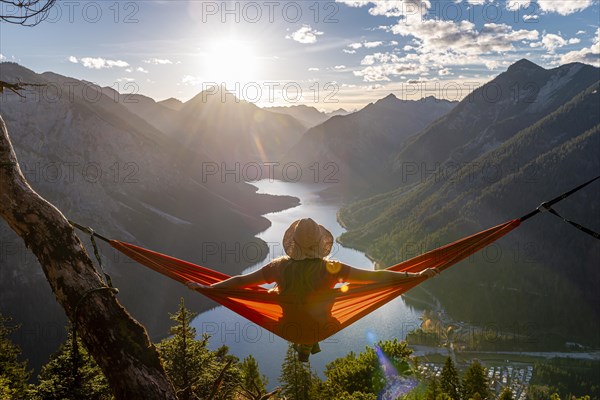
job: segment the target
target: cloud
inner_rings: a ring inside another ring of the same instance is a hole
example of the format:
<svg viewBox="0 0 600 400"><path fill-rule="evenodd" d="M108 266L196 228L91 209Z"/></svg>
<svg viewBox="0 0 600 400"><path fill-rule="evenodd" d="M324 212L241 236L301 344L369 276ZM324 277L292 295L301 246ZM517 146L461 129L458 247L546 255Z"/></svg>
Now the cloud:
<svg viewBox="0 0 600 400"><path fill-rule="evenodd" d="M300 29L285 37L287 39L292 39L300 43L307 44L312 44L316 42L319 35L323 35L323 32L317 31L319 30L312 29L310 25L303 25Z"/></svg>
<svg viewBox="0 0 600 400"><path fill-rule="evenodd" d="M361 65L372 65L377 62L382 63L397 63L401 61L400 57L392 53L376 53L374 54L365 56L361 62Z"/></svg>
<svg viewBox="0 0 600 400"><path fill-rule="evenodd" d="M447 68L443 68L445 69L441 69L438 71L438 75L442 76L451 75L451 73L449 69Z"/></svg>
<svg viewBox="0 0 600 400"><path fill-rule="evenodd" d="M365 41L361 42L357 42L346 45L351 49L343 49L343 53L344 52L348 54L355 54L357 49L364 48L370 49L371 48L375 48L384 45L384 42L380 41L375 41L367 42L369 41ZM398 44L394 41L389 43L391 44L389 45L393 45L392 43Z"/></svg>
<svg viewBox="0 0 600 400"><path fill-rule="evenodd" d="M558 35L554 34L547 34L545 35L544 35L541 42L545 49L546 48L550 53L554 53L556 49L564 46L568 43L565 39Z"/></svg>
<svg viewBox="0 0 600 400"><path fill-rule="evenodd" d="M123 68L130 66L127 62L120 60L112 60L99 57L97 58L87 57L79 58L79 59L74 56L69 56L68 60L73 63L78 63L82 65L87 68L94 69L109 69L114 67Z"/></svg>
<svg viewBox="0 0 600 400"><path fill-rule="evenodd" d="M398 17L402 16L406 18L414 15L418 15L420 19L431 6L431 2L427 0L350 0L336 0L336 2L345 4L351 7L361 7L369 5L370 6L369 13L375 16Z"/></svg>
<svg viewBox="0 0 600 400"><path fill-rule="evenodd" d="M334 66L334 69L337 70L341 70L346 68L346 66L344 65L338 65Z"/></svg>
<svg viewBox="0 0 600 400"><path fill-rule="evenodd" d="M484 24L479 32L473 23L465 20L457 22L446 20L426 20L419 23L408 24L401 22L392 27L392 32L404 36L414 36L418 44L417 52L435 54L452 52L457 54L470 55L477 55L489 53L499 53L514 50L513 43L525 40L536 40L539 36L539 32L535 30L531 31L523 29L514 31L510 25L492 23Z"/></svg>
<svg viewBox="0 0 600 400"><path fill-rule="evenodd" d="M138 72L147 73L149 73L149 71L144 69L143 67L139 67L135 70Z"/></svg>
<svg viewBox="0 0 600 400"><path fill-rule="evenodd" d="M415 75L426 72L426 68L423 66L416 63L389 63L372 66L368 66L362 70L353 72L355 76L362 77L365 82L373 82L390 81L392 76L409 75Z"/></svg>
<svg viewBox="0 0 600 400"><path fill-rule="evenodd" d="M315 67L310 67L309 66L308 71L319 71L319 68Z"/></svg>
<svg viewBox="0 0 600 400"><path fill-rule="evenodd" d="M532 41L539 41L539 32L535 30L515 29L511 25L495 23L488 23L479 28L474 23L465 20L461 21L429 19L423 21L407 20L401 20L390 29L393 33L403 36L412 37L411 44L404 46L402 53L377 53L364 57L361 63L368 66L377 67L373 70L363 70L365 79L372 79L393 76L396 70L393 66L398 66L402 68L409 67L407 74L417 71L421 74L426 73L439 75L446 73L449 66L463 65L483 65L490 70L494 70L506 65L509 60L506 53L517 50L516 45L520 47ZM376 63L381 63L390 66L379 67Z"/></svg>
<svg viewBox="0 0 600 400"><path fill-rule="evenodd" d="M150 59L143 60L143 62L149 64L160 65L173 64L173 62L172 61L168 59L150 58Z"/></svg>
<svg viewBox="0 0 600 400"><path fill-rule="evenodd" d="M567 53L560 56L560 63L563 64L578 62L590 64L600 68L600 27L596 32L596 34L593 43L590 47L581 49L576 51L572 51Z"/></svg>
<svg viewBox="0 0 600 400"><path fill-rule="evenodd" d="M538 47L542 46L547 49L551 53L555 53L556 49L565 46L569 44L577 44L582 41L578 38L572 38L567 40L559 35L555 34L545 34L540 42L531 43L530 46L533 47Z"/></svg>
<svg viewBox="0 0 600 400"><path fill-rule="evenodd" d="M593 4L593 0L536 0L540 11L549 13L552 12L562 15L568 15L585 9ZM506 7L509 10L514 11L519 9L528 8L532 2L532 0L507 0Z"/></svg>
<svg viewBox="0 0 600 400"><path fill-rule="evenodd" d="M181 82L182 84L187 85L195 86L199 85L203 82L201 78L196 76L186 75L182 78Z"/></svg>
<svg viewBox="0 0 600 400"><path fill-rule="evenodd" d="M372 42L364 42L363 44L365 48L373 48L378 47L383 45L383 42L381 41L374 41Z"/></svg>
<svg viewBox="0 0 600 400"><path fill-rule="evenodd" d="M580 31L577 31L576 35L582 35L586 33L586 31L582 30L578 30Z"/></svg>

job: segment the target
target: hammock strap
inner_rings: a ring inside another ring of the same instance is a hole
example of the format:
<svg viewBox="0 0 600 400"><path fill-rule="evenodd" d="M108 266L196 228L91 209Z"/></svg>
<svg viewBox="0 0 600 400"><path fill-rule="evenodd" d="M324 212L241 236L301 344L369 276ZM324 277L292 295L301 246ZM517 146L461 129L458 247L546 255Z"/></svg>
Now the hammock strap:
<svg viewBox="0 0 600 400"><path fill-rule="evenodd" d="M544 203L538 207L543 209L539 211L546 211L553 215L557 216L557 217L583 232L595 238L600 240L600 234L575 222L564 217L546 203Z"/></svg>
<svg viewBox="0 0 600 400"><path fill-rule="evenodd" d="M600 179L600 175L594 178L555 198L547 202L543 203L535 210L519 218L521 222L522 222L534 216L557 203L563 200L582 189L597 180Z"/></svg>
<svg viewBox="0 0 600 400"><path fill-rule="evenodd" d="M110 242L108 239L98 234L90 227L83 226L73 221L69 220L69 223L74 227L90 235L90 239L93 247L95 257L98 263L100 270L104 276L106 283L108 287L113 288L112 280L109 274L104 270L101 259L97 244L94 237L96 237L108 243Z"/></svg>

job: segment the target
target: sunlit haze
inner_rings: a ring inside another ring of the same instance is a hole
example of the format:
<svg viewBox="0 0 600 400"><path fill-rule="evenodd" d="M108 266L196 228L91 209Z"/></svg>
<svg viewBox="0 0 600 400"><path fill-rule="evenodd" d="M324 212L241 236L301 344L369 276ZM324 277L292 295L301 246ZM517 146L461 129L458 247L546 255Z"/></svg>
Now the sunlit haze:
<svg viewBox="0 0 600 400"><path fill-rule="evenodd" d="M419 98L431 95L456 100L463 98L476 86L483 84L521 58L526 58L546 68L576 61L599 65L598 1L592 0L553 1L549 0L447 1L443 0L401 1L359 1L339 0L335 2L266 2L154 1L107 3L100 2L60 3L47 20L34 29L17 30L15 26L1 25L0 46L2 60L15 61L38 72L51 71L123 90L123 82L135 82L138 92L160 100L172 97L185 101L197 94L207 82L225 83L234 91L261 105L284 105L305 104L329 110L341 107L355 109L393 92L399 97Z"/></svg>

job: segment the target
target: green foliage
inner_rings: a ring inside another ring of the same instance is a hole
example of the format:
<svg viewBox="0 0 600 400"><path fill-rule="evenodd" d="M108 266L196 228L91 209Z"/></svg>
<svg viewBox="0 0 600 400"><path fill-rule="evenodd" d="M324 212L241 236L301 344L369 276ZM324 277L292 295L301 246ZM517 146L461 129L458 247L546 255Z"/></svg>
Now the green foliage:
<svg viewBox="0 0 600 400"><path fill-rule="evenodd" d="M441 388L438 381L435 377L433 377L429 379L427 390L425 394L425 400L437 400L438 394L439 396L442 392Z"/></svg>
<svg viewBox="0 0 600 400"><path fill-rule="evenodd" d="M509 387L505 387L501 393L499 400L514 400L513 394Z"/></svg>
<svg viewBox="0 0 600 400"><path fill-rule="evenodd" d="M377 396L374 394L358 392L355 392L351 394L347 393L349 392L345 392L336 397L337 399L342 400L377 400Z"/></svg>
<svg viewBox="0 0 600 400"><path fill-rule="evenodd" d="M490 393L484 367L476 360L473 360L467 369L464 376L462 386L464 398L468 399L472 398L476 398L476 395L483 399L490 398Z"/></svg>
<svg viewBox="0 0 600 400"><path fill-rule="evenodd" d="M440 379L440 387L443 393L447 394L451 399L456 400L460 400L461 387L460 380L459 376L451 357L448 357L441 372Z"/></svg>
<svg viewBox="0 0 600 400"><path fill-rule="evenodd" d="M19 347L12 343L8 336L12 332L17 328L11 327L7 325L11 319L5 317L0 314L0 400L11 399L17 400L27 398L29 391L29 386L27 382L30 375L26 361L19 361L21 352Z"/></svg>
<svg viewBox="0 0 600 400"><path fill-rule="evenodd" d="M600 376L600 362L595 360L580 360L572 359L556 358L545 362L535 364L533 376L527 394L529 400L546 400L551 394L556 393L559 397L568 399L575 397L588 395L593 399L600 399L600 384L597 377Z"/></svg>
<svg viewBox="0 0 600 400"><path fill-rule="evenodd" d="M163 365L177 392L180 400L190 400L198 398L208 398L217 384L219 385L215 399L228 399L233 397L240 378L240 372L237 366L237 358L228 354L228 348L224 346L215 351L210 351L207 347L209 337L205 335L201 340L196 340L196 330L190 324L195 315L185 308L184 300L181 298L178 311L170 317L175 323L171 329L172 336L161 341L157 346L163 360ZM231 363L224 374L222 381L218 382L220 374L231 360Z"/></svg>
<svg viewBox="0 0 600 400"><path fill-rule="evenodd" d="M304 363L299 361L291 342L288 347L282 368L280 377L281 387L281 395L287 399L292 400L308 400L315 397L312 395L318 386L320 390L324 389L318 385L319 378L311 371L309 363Z"/></svg>
<svg viewBox="0 0 600 400"><path fill-rule="evenodd" d="M377 395L385 388L387 380L377 352L380 352L400 375L407 375L412 372L408 360L412 351L406 347L406 343L395 339L391 341L379 342L373 347L367 347L364 352L357 355L353 352L342 358L338 358L327 365L325 374L327 378L325 385L329 394L336 397L341 393L347 393L352 395L356 393Z"/></svg>
<svg viewBox="0 0 600 400"><path fill-rule="evenodd" d="M38 378L39 383L35 391L35 398L46 400L80 399L93 400L103 400L112 399L112 392L102 371L78 337L77 343L78 353L77 352L78 365L77 372L73 367L73 340L70 329L66 340L52 356L47 364L43 366Z"/></svg>
<svg viewBox="0 0 600 400"><path fill-rule="evenodd" d="M250 400L259 399L265 394L267 393L266 386L268 383L266 376L261 374L258 363L252 355L250 355L244 359L240 365L241 378L240 385L240 391L242 396Z"/></svg>

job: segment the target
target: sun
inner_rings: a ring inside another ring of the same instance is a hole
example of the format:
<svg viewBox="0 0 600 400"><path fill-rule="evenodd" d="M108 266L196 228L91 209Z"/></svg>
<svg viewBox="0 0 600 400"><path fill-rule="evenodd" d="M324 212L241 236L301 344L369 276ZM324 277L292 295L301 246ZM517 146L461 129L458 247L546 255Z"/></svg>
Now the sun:
<svg viewBox="0 0 600 400"><path fill-rule="evenodd" d="M219 84L224 83L234 88L236 84L243 85L256 79L258 70L258 59L252 42L235 39L224 39L215 41L210 44L204 58L206 77L210 80Z"/></svg>

